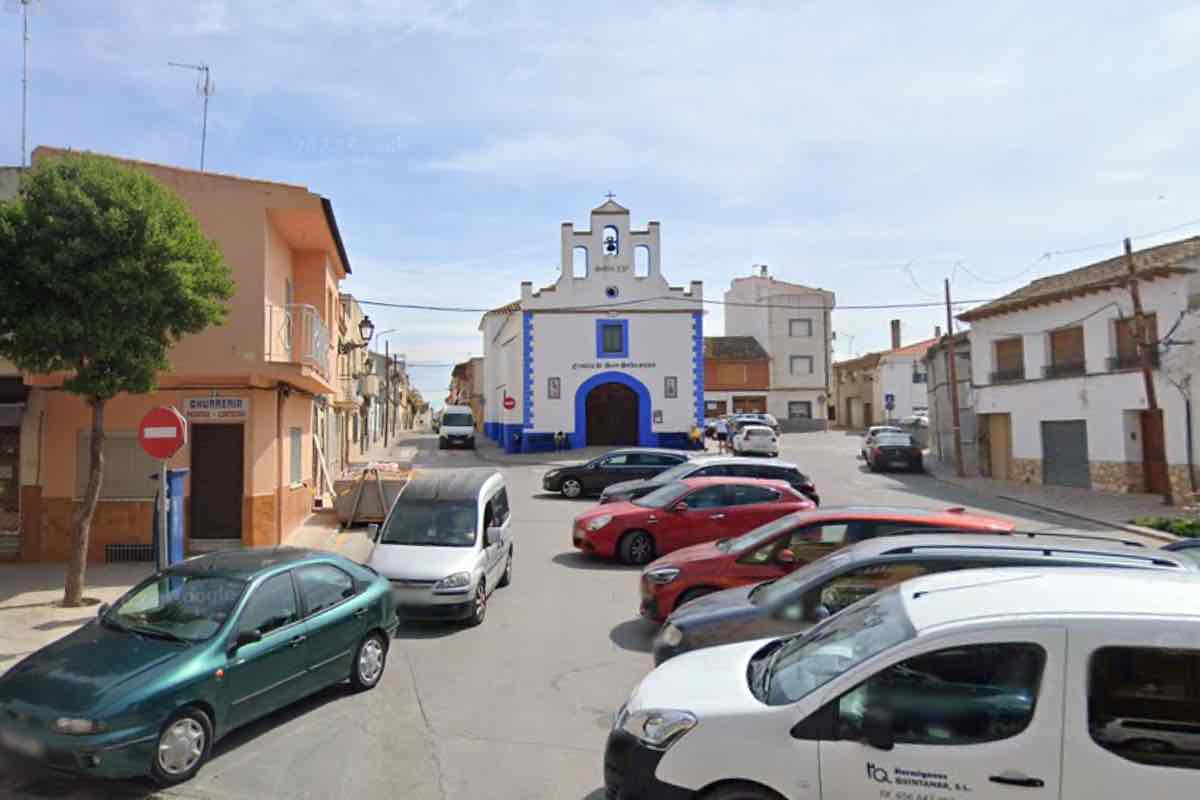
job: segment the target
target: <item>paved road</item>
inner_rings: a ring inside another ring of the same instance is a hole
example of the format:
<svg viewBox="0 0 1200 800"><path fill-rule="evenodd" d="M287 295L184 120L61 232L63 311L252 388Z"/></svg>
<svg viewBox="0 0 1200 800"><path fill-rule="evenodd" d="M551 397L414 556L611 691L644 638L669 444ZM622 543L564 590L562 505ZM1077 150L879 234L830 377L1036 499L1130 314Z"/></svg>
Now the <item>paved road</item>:
<svg viewBox="0 0 1200 800"><path fill-rule="evenodd" d="M648 651L653 630L637 617L637 570L582 559L570 546L569 520L591 504L541 495L542 465L502 465L512 496L517 546L513 585L494 594L484 626L473 629L432 625L402 628L393 646L387 671L377 690L357 696L334 688L236 733L218 745L215 756L196 779L168 796L238 800L254 798L494 798L601 799L602 752L611 714L652 664ZM783 455L814 475L826 504L894 504L940 507L959 505L1012 517L1025 529L1080 528L1081 523L1007 501L987 499L920 475L877 475L866 472L855 458L859 439L838 433L786 435ZM140 798L153 795L152 786L140 783L102 784L58 777L0 758L0 797ZM438 451L432 436L418 440L417 464L436 470L482 464L474 452Z"/></svg>

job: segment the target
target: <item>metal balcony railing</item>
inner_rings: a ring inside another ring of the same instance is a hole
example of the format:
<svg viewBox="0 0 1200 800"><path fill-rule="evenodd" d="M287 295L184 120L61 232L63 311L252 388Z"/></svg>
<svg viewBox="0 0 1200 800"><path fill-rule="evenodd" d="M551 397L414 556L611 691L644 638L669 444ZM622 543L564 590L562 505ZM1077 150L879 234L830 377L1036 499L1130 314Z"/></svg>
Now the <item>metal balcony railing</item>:
<svg viewBox="0 0 1200 800"><path fill-rule="evenodd" d="M1071 361L1069 362L1060 362L1049 364L1043 367L1043 376L1046 378L1058 378L1082 376L1086 374L1086 363L1083 361Z"/></svg>
<svg viewBox="0 0 1200 800"><path fill-rule="evenodd" d="M1136 353L1122 353L1107 359L1108 371L1118 371L1138 369L1142 367L1142 363L1141 356ZM1152 367L1156 368L1160 366L1160 353L1156 350L1150 350L1150 362Z"/></svg>
<svg viewBox="0 0 1200 800"><path fill-rule="evenodd" d="M998 370L990 374L990 382L994 384L1001 383L1021 381L1025 379L1025 372L1023 367L1018 368Z"/></svg>
<svg viewBox="0 0 1200 800"><path fill-rule="evenodd" d="M273 362L294 363L314 368L325 378L330 378L330 333L315 307L306 304L266 305L267 327L266 360Z"/></svg>

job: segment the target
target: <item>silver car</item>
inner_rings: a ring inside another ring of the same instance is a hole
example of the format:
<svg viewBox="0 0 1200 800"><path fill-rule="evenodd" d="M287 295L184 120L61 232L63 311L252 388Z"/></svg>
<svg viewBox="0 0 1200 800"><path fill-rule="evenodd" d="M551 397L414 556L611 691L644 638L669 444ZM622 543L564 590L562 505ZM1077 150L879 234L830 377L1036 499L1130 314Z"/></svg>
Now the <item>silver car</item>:
<svg viewBox="0 0 1200 800"><path fill-rule="evenodd" d="M368 565L390 580L397 613L402 620L462 620L473 626L484 622L488 601L495 589L509 585L512 579L513 547L509 501L503 476L492 468L417 473L403 489L383 523L375 532L375 546Z"/></svg>

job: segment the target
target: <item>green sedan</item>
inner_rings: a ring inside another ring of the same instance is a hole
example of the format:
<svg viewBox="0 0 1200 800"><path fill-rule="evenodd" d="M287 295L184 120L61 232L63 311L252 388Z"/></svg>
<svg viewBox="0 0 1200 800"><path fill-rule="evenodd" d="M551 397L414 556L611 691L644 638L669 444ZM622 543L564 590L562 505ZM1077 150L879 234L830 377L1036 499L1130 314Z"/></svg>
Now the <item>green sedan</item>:
<svg viewBox="0 0 1200 800"><path fill-rule="evenodd" d="M356 690L371 690L381 679L396 618L387 580L368 568L331 553L290 548L223 552L191 559L149 577L77 631L26 658L0 677L0 748L60 769L101 777L122 778L148 774L166 786L191 779L209 757L214 742L232 730L328 686L346 681Z"/></svg>

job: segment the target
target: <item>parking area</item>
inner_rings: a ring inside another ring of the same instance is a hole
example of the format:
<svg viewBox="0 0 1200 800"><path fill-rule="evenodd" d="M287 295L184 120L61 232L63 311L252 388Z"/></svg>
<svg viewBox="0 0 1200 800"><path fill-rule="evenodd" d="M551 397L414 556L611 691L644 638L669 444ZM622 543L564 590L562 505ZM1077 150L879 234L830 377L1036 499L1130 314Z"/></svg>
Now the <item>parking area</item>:
<svg viewBox="0 0 1200 800"><path fill-rule="evenodd" d="M100 784L59 777L0 757L0 797L110 798L159 796L232 799L273 797L522 798L603 798L602 755L612 713L652 665L650 650L654 627L638 617L638 570L586 558L571 547L571 519L595 502L544 495L540 487L544 464L501 464L512 502L516 554L513 584L493 595L485 623L477 628L429 624L403 626L392 644L388 668L377 690L356 695L340 688L328 690L239 731L217 745L213 759L193 782L160 795L147 783ZM781 458L795 462L814 477L825 504L905 505L932 508L960 506L1013 519L1021 530L1088 529L1086 523L949 485L926 475L870 474L857 459L858 437L832 433L785 435ZM406 443L418 446L417 465L430 469L451 469L486 464L479 452L438 450L434 437Z"/></svg>

